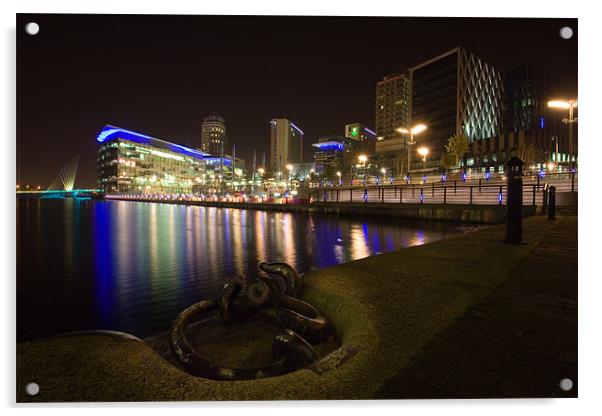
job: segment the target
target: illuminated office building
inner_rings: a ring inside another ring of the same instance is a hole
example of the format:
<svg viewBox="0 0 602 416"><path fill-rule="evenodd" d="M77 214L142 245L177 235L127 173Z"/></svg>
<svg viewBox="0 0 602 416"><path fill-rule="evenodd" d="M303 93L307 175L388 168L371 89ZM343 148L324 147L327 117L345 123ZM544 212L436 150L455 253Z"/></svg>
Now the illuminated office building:
<svg viewBox="0 0 602 416"><path fill-rule="evenodd" d="M345 137L346 137L355 141L355 151L360 153L364 153L368 155L373 154L375 150L376 133L368 128L364 125L360 123L353 123L345 126Z"/></svg>
<svg viewBox="0 0 602 416"><path fill-rule="evenodd" d="M292 122L284 118L277 118L270 121L270 168L272 172L283 172L287 164L303 163L303 131Z"/></svg>
<svg viewBox="0 0 602 416"><path fill-rule="evenodd" d="M376 136L378 141L387 140L391 140L399 138L399 134L396 129L402 127L407 127L410 121L410 111L411 83L407 71L402 71L385 77L376 84L376 101L375 116Z"/></svg>
<svg viewBox="0 0 602 416"><path fill-rule="evenodd" d="M319 138L317 143L311 145L317 149L314 153L314 158L315 172L326 178L334 179L338 171L343 175L347 174L351 165L354 162L355 148L359 145L360 141L337 135L332 135Z"/></svg>
<svg viewBox="0 0 602 416"><path fill-rule="evenodd" d="M501 72L474 54L462 48L457 47L409 69L412 88L411 113L411 124L426 124L428 129L417 138L417 146L425 146L430 149L429 159L436 163L444 151L449 138L456 134L465 134L471 142L498 135L503 131L504 89Z"/></svg>
<svg viewBox="0 0 602 416"><path fill-rule="evenodd" d="M189 194L193 192L193 187L202 180L205 170L207 153L146 135L113 126L107 124L97 136L97 140L101 145L98 151L97 161L98 167L98 186L108 194Z"/></svg>
<svg viewBox="0 0 602 416"><path fill-rule="evenodd" d="M203 118L201 126L201 149L203 152L211 154L215 156L221 156L224 152L228 151L226 131L225 119L216 114L213 114Z"/></svg>
<svg viewBox="0 0 602 416"><path fill-rule="evenodd" d="M509 132L518 132L522 130L540 130L549 127L550 121L559 117L553 117L554 112L550 112L547 106L547 100L554 95L551 92L552 84L550 75L542 69L530 64L526 64L506 71L506 120L505 129Z"/></svg>

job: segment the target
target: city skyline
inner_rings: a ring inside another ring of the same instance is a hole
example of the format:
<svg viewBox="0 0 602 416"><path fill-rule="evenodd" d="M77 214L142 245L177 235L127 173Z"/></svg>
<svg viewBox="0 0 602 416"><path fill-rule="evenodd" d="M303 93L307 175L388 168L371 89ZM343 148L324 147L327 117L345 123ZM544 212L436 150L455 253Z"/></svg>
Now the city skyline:
<svg viewBox="0 0 602 416"><path fill-rule="evenodd" d="M502 18L72 14L17 14L11 47L15 48L16 178L13 254L13 383L15 403L156 402L455 399L576 398L582 393L580 323L579 182L589 179L586 144L589 100L577 92L578 19ZM503 10L526 13L527 7L503 5ZM383 8L370 4L369 16Z"/></svg>
<svg viewBox="0 0 602 416"><path fill-rule="evenodd" d="M191 147L200 148L199 130L202 118L215 112L227 119L229 146L236 145L237 153L249 163L254 150L269 153L269 119L286 117L298 123L304 132L304 162L312 159L312 145L320 136L344 133L345 124L358 122L375 129L374 99L376 83L387 75L460 45L482 57L503 71L526 62L545 68L557 78L557 95L576 94L576 39L567 42L558 36L558 28L567 25L577 28L576 19L495 19L284 17L185 16L193 21L182 26L179 16L164 17L160 29L148 15L144 20L131 16L84 16L74 25L61 25L62 15L35 15L42 29L35 37L18 31L19 52L18 59L17 182L47 186L66 162L79 153L78 187L95 186L97 144L94 137L105 124L121 125ZM377 40L393 31L402 39L413 38L413 44L396 52ZM366 58L349 64L348 55L364 49ZM51 82L59 76L68 76L74 81L66 86ZM224 26L233 29L215 36L210 29ZM18 15L18 27L32 19L33 15ZM370 29L355 33L351 29L357 25ZM78 31L82 36L70 37L71 31ZM505 39L498 37L502 26ZM112 32L112 26L124 29Z"/></svg>

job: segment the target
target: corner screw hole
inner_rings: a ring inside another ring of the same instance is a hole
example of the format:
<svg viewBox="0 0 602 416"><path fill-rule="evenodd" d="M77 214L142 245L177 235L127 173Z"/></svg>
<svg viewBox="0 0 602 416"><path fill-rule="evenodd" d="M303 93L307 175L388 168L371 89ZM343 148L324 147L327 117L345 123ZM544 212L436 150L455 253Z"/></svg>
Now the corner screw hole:
<svg viewBox="0 0 602 416"><path fill-rule="evenodd" d="M573 382L571 379L567 378L560 380L559 385L560 389L567 392L573 389Z"/></svg>
<svg viewBox="0 0 602 416"><path fill-rule="evenodd" d="M25 30L27 34L32 35L32 36L37 34L39 32L40 28L38 24L34 22L30 22L25 25Z"/></svg>
<svg viewBox="0 0 602 416"><path fill-rule="evenodd" d="M40 390L39 385L36 383L28 383L25 388L26 393L31 396L34 396L38 394Z"/></svg>
<svg viewBox="0 0 602 416"><path fill-rule="evenodd" d="M561 38L567 40L573 37L573 30L571 27L565 26L567 27L563 27L559 30L559 34Z"/></svg>

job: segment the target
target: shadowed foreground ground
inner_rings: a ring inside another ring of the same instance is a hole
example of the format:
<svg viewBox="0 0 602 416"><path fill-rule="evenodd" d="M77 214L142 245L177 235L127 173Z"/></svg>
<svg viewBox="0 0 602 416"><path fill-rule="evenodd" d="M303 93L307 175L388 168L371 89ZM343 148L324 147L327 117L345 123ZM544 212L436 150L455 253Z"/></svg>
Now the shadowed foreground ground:
<svg viewBox="0 0 602 416"><path fill-rule="evenodd" d="M102 335L85 335L62 337L17 344L17 401L50 401L259 400L483 397L576 396L576 389L564 394L557 387L558 377L569 377L576 381L576 359L577 217L563 217L551 223L541 216L525 220L525 244L517 246L502 243L504 227L498 226L421 246L413 247L309 273L304 297L323 311L334 322L341 344L359 347L359 353L341 367L319 375L309 370L303 370L276 378L235 382L219 382L193 377L173 366L143 342ZM24 386L30 382L39 383L41 392L36 396L26 396Z"/></svg>

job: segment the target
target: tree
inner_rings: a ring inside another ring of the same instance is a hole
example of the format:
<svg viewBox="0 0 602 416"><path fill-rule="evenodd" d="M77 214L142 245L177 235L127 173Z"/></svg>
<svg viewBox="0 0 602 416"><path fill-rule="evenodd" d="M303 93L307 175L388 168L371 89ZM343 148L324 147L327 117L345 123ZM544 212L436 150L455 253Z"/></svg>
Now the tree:
<svg viewBox="0 0 602 416"><path fill-rule="evenodd" d="M521 159L525 164L531 164L538 161L543 160L544 155L542 150L537 147L531 143L525 143L520 145L516 149L516 153L517 157Z"/></svg>
<svg viewBox="0 0 602 416"><path fill-rule="evenodd" d="M449 138L448 143L445 147L446 147L447 153L454 157L455 165L458 165L468 150L469 148L469 140L467 136L463 134L458 134Z"/></svg>
<svg viewBox="0 0 602 416"><path fill-rule="evenodd" d="M448 152L444 152L441 157L441 159L440 163L441 167L447 170L453 168L455 165L456 160L455 156L451 154Z"/></svg>

